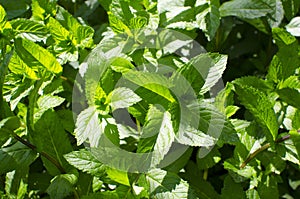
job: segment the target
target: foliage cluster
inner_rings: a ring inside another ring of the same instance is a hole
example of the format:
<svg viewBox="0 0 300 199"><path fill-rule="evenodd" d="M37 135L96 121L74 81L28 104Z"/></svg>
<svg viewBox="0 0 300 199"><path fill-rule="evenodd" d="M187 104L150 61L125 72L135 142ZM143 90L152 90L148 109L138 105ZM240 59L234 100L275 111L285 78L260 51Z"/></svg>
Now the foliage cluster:
<svg viewBox="0 0 300 199"><path fill-rule="evenodd" d="M154 198L231 198L300 198L300 192L300 52L299 39L300 33L299 0L81 0L18 0L14 1L0 0L0 198ZM136 168L126 168L128 164L140 160L129 157L120 162L120 151L114 151L109 143L124 151L140 154L152 154L148 156L141 156L149 166L144 173L138 173ZM173 30L203 45L201 52L189 48L183 49L188 58L183 59L178 52L191 41L183 37L174 38L167 30ZM166 164L175 141L187 147L183 154L170 164ZM113 165L125 165L121 171L103 163L99 157L108 158ZM135 124L129 124L117 115L129 114ZM107 147L95 147L107 142ZM217 90L223 82L225 87L221 90ZM114 55L107 60L108 53ZM153 47L147 46L153 40ZM92 148L86 147L87 142Z"/></svg>

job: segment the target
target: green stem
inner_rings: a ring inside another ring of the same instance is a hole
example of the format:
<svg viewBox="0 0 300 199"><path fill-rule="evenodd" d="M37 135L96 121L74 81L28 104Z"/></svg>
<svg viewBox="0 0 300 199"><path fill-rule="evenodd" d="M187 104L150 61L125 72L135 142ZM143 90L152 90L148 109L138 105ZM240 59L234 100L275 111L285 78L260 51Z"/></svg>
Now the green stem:
<svg viewBox="0 0 300 199"><path fill-rule="evenodd" d="M34 131L34 111L36 104L38 93L39 90L43 82L43 79L40 80L39 80L34 84L34 88L31 92L29 96L29 104L27 114L27 127L29 131L30 132Z"/></svg>
<svg viewBox="0 0 300 199"><path fill-rule="evenodd" d="M264 145L258 149L248 156L248 158L244 161L240 167L242 169L253 159L261 152L269 148L270 147L270 143L268 143ZM275 141L276 144L283 142L289 139L290 139L290 135L285 135L287 136L284 136L276 140ZM300 130L297 131L300 133Z"/></svg>
<svg viewBox="0 0 300 199"><path fill-rule="evenodd" d="M141 135L141 127L140 123L138 119L136 119L137 130L139 135Z"/></svg>
<svg viewBox="0 0 300 199"><path fill-rule="evenodd" d="M241 169L245 167L253 158L257 156L257 154L258 154L263 151L269 148L270 147L270 143L268 143L264 145L248 156L248 158L244 161L240 167Z"/></svg>
<svg viewBox="0 0 300 199"><path fill-rule="evenodd" d="M5 116L4 97L3 99L3 87L5 79L6 74L8 69L8 65L11 57L13 53L13 50L10 51L10 53L6 54L6 50L4 47L2 54L2 60L0 68L0 111L1 109L0 119L3 119Z"/></svg>
<svg viewBox="0 0 300 199"><path fill-rule="evenodd" d="M208 175L208 169L205 169L203 174L203 178L206 182L207 181Z"/></svg>
<svg viewBox="0 0 300 199"><path fill-rule="evenodd" d="M5 129L1 129L5 131L6 131L13 136L16 140L20 142L29 148L35 151L41 155L42 156L49 160L52 164L56 166L61 173L66 173L65 169L63 168L59 162L50 155L43 151L38 151L37 147L21 137L12 131L10 131L4 128Z"/></svg>

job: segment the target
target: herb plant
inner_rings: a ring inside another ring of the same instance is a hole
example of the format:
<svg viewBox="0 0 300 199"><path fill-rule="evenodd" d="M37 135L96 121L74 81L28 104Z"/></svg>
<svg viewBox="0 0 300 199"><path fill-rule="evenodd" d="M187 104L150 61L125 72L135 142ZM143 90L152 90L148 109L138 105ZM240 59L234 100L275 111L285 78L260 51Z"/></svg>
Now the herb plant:
<svg viewBox="0 0 300 199"><path fill-rule="evenodd" d="M81 198L85 199L104 198L191 198L240 198L298 198L300 194L300 76L300 52L299 39L300 33L299 0L84 0L24 0L10 1L0 0L0 198Z"/></svg>

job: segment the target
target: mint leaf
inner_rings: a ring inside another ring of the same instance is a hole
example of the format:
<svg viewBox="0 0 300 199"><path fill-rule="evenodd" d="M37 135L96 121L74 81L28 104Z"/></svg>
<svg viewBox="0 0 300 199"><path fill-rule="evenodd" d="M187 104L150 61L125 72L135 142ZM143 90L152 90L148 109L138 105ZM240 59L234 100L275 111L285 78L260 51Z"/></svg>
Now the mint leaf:
<svg viewBox="0 0 300 199"><path fill-rule="evenodd" d="M18 55L26 64L32 67L36 66L40 68L41 69L46 69L46 70L55 74L58 74L62 72L62 66L58 63L56 59L50 52L36 44L31 41L24 39L16 39L15 41L16 51Z"/></svg>
<svg viewBox="0 0 300 199"><path fill-rule="evenodd" d="M296 17L294 18L285 26L287 31L290 33L294 36L299 37L300 35L300 17Z"/></svg>
<svg viewBox="0 0 300 199"><path fill-rule="evenodd" d="M101 126L101 125L100 121L98 117L98 113L95 106L94 108L93 106L86 109L79 114L76 121L75 135L77 140L77 144L79 145L81 144L88 139L89 139L91 145L93 146L97 146L99 141L100 137L104 130Z"/></svg>
<svg viewBox="0 0 300 199"><path fill-rule="evenodd" d="M2 174L18 169L28 166L37 158L37 154L26 146L25 146L19 142L7 147L2 147L0 150L0 158L1 162L0 167L0 173Z"/></svg>
<svg viewBox="0 0 300 199"><path fill-rule="evenodd" d="M141 98L130 89L124 87L120 87L113 90L109 95L107 100L112 108L113 111L120 108L127 108L132 105L142 100Z"/></svg>
<svg viewBox="0 0 300 199"><path fill-rule="evenodd" d="M273 11L269 5L268 6L268 1L264 0L246 0L248 1L240 0L231 0L233 1L226 2L221 5L220 10L220 14L222 17L229 16L236 16L241 18L250 19L254 19L265 16Z"/></svg>
<svg viewBox="0 0 300 199"><path fill-rule="evenodd" d="M47 192L50 196L52 198L64 198L67 196L72 194L74 189L73 188L73 187L77 181L78 180L76 175L72 174L62 174L55 176L51 181L51 183L47 190Z"/></svg>
<svg viewBox="0 0 300 199"><path fill-rule="evenodd" d="M101 176L104 174L105 170L106 167L95 158L93 156L88 150L84 149L77 151L73 151L69 153L64 155L64 156L69 163L78 169L93 175L97 176Z"/></svg>
<svg viewBox="0 0 300 199"><path fill-rule="evenodd" d="M241 102L253 115L261 125L265 126L268 130L270 134L267 134L268 139L275 140L277 136L278 130L278 125L274 110L273 111L273 106L270 100L266 94L259 90L253 87L245 85L240 83L238 79L235 82L235 90Z"/></svg>
<svg viewBox="0 0 300 199"><path fill-rule="evenodd" d="M47 110L35 124L35 131L30 133L31 139L34 145L37 147L38 151L42 151L52 156L65 170L68 165L66 161L63 157L63 155L73 150L72 149L70 142L64 129L56 113L51 110ZM54 174L58 173L57 169L47 158L41 157L49 173Z"/></svg>
<svg viewBox="0 0 300 199"><path fill-rule="evenodd" d="M150 172L146 174L146 178L150 185L149 190L151 194L151 196L159 199L180 198L197 198L194 194L194 193L189 186L189 184L185 181L175 174L158 169L154 169L149 171Z"/></svg>

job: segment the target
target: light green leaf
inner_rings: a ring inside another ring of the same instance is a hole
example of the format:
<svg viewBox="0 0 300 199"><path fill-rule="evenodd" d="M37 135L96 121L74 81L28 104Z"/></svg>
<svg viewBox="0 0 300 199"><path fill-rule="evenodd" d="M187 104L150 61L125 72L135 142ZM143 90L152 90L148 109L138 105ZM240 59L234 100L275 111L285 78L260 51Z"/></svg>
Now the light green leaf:
<svg viewBox="0 0 300 199"><path fill-rule="evenodd" d="M300 59L298 55L298 43L295 37L293 36L285 30L280 28L273 28L272 31L275 42L279 49L277 53L273 58L273 59L269 68L268 79L270 79L274 81L274 82L278 82L278 80L284 80L291 76L295 74L295 71L298 67L300 63Z"/></svg>
<svg viewBox="0 0 300 199"><path fill-rule="evenodd" d="M57 43L60 42L72 41L73 38L72 37L68 30L64 27L55 19L51 17L50 16L47 26L53 38Z"/></svg>
<svg viewBox="0 0 300 199"><path fill-rule="evenodd" d="M150 170L146 175L146 178L150 185L149 190L151 194L151 198L152 197L159 199L165 199L184 198L188 198L190 199L197 198L194 193L189 186L189 184L185 181L175 174L158 169L152 169L154 170Z"/></svg>
<svg viewBox="0 0 300 199"><path fill-rule="evenodd" d="M155 93L163 97L171 102L174 102L175 100L171 94L169 89L168 88L172 87L172 85L170 81L165 77L161 75L154 73L138 71L130 71L124 74L123 73L123 77L130 81Z"/></svg>
<svg viewBox="0 0 300 199"><path fill-rule="evenodd" d="M98 117L98 113L96 109L96 107L92 106L88 108L82 111L78 116L76 122L75 136L77 140L77 144L80 145L85 141L86 141L88 138L91 145L92 146L97 146L101 135L104 131L105 125L103 128Z"/></svg>
<svg viewBox="0 0 300 199"><path fill-rule="evenodd" d="M36 67L30 67L19 57L17 53L14 53L10 60L8 67L9 67L10 71L16 74L23 75L27 77L28 78L36 80L38 79L40 75L38 73L38 68Z"/></svg>
<svg viewBox="0 0 300 199"><path fill-rule="evenodd" d="M153 168L160 163L164 158L170 149L175 137L175 134L172 125L171 116L169 112L163 112L156 107L155 106L151 106L148 112L145 125L143 129L142 138L138 146L138 152L143 152L143 153L152 151L150 163Z"/></svg>
<svg viewBox="0 0 300 199"><path fill-rule="evenodd" d="M277 27L280 25L284 17L284 11L283 7L282 2L281 0L263 0L272 10L272 12L267 15L267 19L270 27L272 28Z"/></svg>
<svg viewBox="0 0 300 199"><path fill-rule="evenodd" d="M50 94L46 95L42 95L37 101L37 105L38 103L39 108L43 109L47 109L45 110L56 107L62 104L65 100L66 99L58 96L54 96Z"/></svg>
<svg viewBox="0 0 300 199"><path fill-rule="evenodd" d="M292 19L285 27L287 31L293 35L293 36L300 37L300 17L296 17Z"/></svg>
<svg viewBox="0 0 300 199"><path fill-rule="evenodd" d="M211 41L215 36L216 32L220 25L220 19L219 6L220 6L218 1L214 0L210 1L207 1L208 5L208 8L207 8L200 13L196 15L196 22L201 30L203 30L205 34L209 41Z"/></svg>
<svg viewBox="0 0 300 199"><path fill-rule="evenodd" d="M111 168L108 168L107 167L106 172L109 177L110 178L114 181L127 186L130 186L130 184L127 172L121 171Z"/></svg>
<svg viewBox="0 0 300 199"><path fill-rule="evenodd" d="M37 44L36 44L31 41L23 39L16 39L15 41L16 51L18 55L28 66L33 67L35 66L44 68L50 72L57 74L61 73L62 71L62 67L57 61L55 57L48 51Z"/></svg>
<svg viewBox="0 0 300 199"><path fill-rule="evenodd" d="M35 21L27 19L17 19L10 22L12 26L12 27L17 34L24 38L31 40L35 42L37 41L41 41L47 38L48 31L44 25Z"/></svg>
<svg viewBox="0 0 300 199"><path fill-rule="evenodd" d="M183 131L181 131L177 134L176 139L180 144L182 144L190 146L206 147L213 146L216 142L216 140L212 137L190 126L189 126Z"/></svg>
<svg viewBox="0 0 300 199"><path fill-rule="evenodd" d="M99 177L103 175L106 167L93 156L89 151L85 149L82 149L78 151L73 151L69 153L64 155L64 156L69 163L78 169L88 173Z"/></svg>
<svg viewBox="0 0 300 199"><path fill-rule="evenodd" d="M43 21L47 19L52 16L55 16L56 12L56 0L32 0L32 18L35 20L39 21Z"/></svg>
<svg viewBox="0 0 300 199"><path fill-rule="evenodd" d="M56 18L62 26L68 30L74 37L74 38L76 41L76 46L77 44L83 47L91 47L93 44L93 38L94 31L91 27L83 25L82 25L68 12L62 7L59 7L56 16Z"/></svg>
<svg viewBox="0 0 300 199"><path fill-rule="evenodd" d="M272 9L265 0L231 0L233 1L226 2L221 5L220 10L220 14L222 17L229 16L236 16L241 18L250 19L254 19L265 16L273 11L272 10Z"/></svg>
<svg viewBox="0 0 300 199"><path fill-rule="evenodd" d="M178 82L179 85L183 83L180 76L184 76L190 84L196 93L199 92L202 94L206 93L210 88L214 86L221 77L226 67L227 59L227 55L222 55L215 53L208 53L204 54L201 54L191 59L188 64L182 67L178 71L178 77L175 76L174 81L176 84Z"/></svg>
<svg viewBox="0 0 300 199"><path fill-rule="evenodd" d="M8 117L0 121L0 146L6 142L9 137L10 139L11 133L11 132L20 127L20 122L18 118L18 117L13 116L15 117Z"/></svg>
<svg viewBox="0 0 300 199"><path fill-rule="evenodd" d="M107 100L112 108L113 111L120 108L127 108L138 102L142 100L138 95L134 93L131 89L123 87L121 87L113 90L109 95Z"/></svg>
<svg viewBox="0 0 300 199"><path fill-rule="evenodd" d="M221 162L221 155L217 148L215 147L209 151L198 150L197 161L197 163L198 169L203 170L208 169L212 167L218 163L220 160ZM202 154L206 155L203 157L202 157L203 155ZM208 148L207 150L209 150Z"/></svg>

